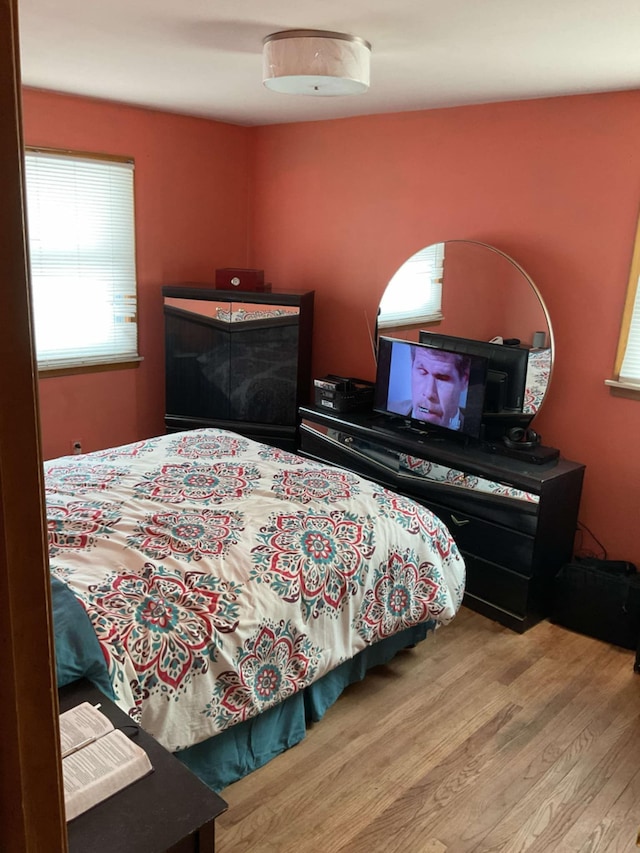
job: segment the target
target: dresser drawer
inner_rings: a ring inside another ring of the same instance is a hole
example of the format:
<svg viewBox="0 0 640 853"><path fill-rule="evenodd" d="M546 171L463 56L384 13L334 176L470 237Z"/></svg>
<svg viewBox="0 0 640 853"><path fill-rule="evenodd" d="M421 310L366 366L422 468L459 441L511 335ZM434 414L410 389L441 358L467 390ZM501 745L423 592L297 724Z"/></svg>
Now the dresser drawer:
<svg viewBox="0 0 640 853"><path fill-rule="evenodd" d="M429 502L429 506L448 527L461 551L466 555L473 555L502 566L526 576L531 576L534 550L534 537L519 532L487 521L478 517Z"/></svg>
<svg viewBox="0 0 640 853"><path fill-rule="evenodd" d="M415 475L410 477L402 471L398 478L398 489L430 504L439 505L457 513L469 514L515 531L535 536L539 518L539 505L498 495L490 494L461 487L431 481Z"/></svg>
<svg viewBox="0 0 640 853"><path fill-rule="evenodd" d="M397 464L392 453L377 459L372 455L366 455L354 449L350 443L341 443L329 436L311 428L303 423L300 427L300 449L303 454L319 462L325 462L343 467L369 478L375 482L392 489L397 487L395 472Z"/></svg>
<svg viewBox="0 0 640 853"><path fill-rule="evenodd" d="M461 550L526 575L531 573L538 506L497 496L445 485L419 477L398 477L398 455L384 448L362 440L352 442L339 431L330 431L326 434L302 424L300 430L302 451L312 457L343 466L400 492L426 505L447 525Z"/></svg>
<svg viewBox="0 0 640 853"><path fill-rule="evenodd" d="M311 407L300 408L302 452L313 459L338 464L427 506L449 527L467 565L466 605L514 630L524 632L550 611L550 583L559 568L569 560L573 549L585 465L561 458L547 465L486 452L482 446L445 439L433 434L416 434L371 412L333 413Z"/></svg>
<svg viewBox="0 0 640 853"><path fill-rule="evenodd" d="M458 481L454 483L430 479L417 471L410 471L400 466L400 453L379 443L360 438L356 439L344 432L320 427L303 422L300 428L301 451L316 459L340 465L368 477L427 505L437 504L456 512L467 513L518 532L535 536L538 522L539 504L465 487Z"/></svg>
<svg viewBox="0 0 640 853"><path fill-rule="evenodd" d="M467 572L466 587L466 592L520 618L527 616L530 609L530 598L531 588L530 581L523 576L503 567L465 554Z"/></svg>

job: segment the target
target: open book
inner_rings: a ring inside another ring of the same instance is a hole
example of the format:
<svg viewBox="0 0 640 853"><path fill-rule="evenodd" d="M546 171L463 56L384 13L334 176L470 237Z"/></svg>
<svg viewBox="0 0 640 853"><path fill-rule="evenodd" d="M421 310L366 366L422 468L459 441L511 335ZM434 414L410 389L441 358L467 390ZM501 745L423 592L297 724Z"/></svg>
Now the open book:
<svg viewBox="0 0 640 853"><path fill-rule="evenodd" d="M108 718L95 706L85 702L59 715L66 818L70 820L152 771L152 766L146 752L133 742L123 731L116 729Z"/></svg>

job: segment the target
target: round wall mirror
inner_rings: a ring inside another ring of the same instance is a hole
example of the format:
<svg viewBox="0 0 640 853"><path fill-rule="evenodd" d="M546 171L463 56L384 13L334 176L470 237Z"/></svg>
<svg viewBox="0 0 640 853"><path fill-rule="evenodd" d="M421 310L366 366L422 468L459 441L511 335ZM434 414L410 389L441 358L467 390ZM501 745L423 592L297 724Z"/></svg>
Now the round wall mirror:
<svg viewBox="0 0 640 853"><path fill-rule="evenodd" d="M416 341L427 340L424 333L435 333L527 349L527 375L522 411L527 424L539 410L549 386L553 363L553 332L547 309L533 281L515 260L496 248L478 241L452 240L425 247L402 264L385 289L378 311L377 331L379 335Z"/></svg>

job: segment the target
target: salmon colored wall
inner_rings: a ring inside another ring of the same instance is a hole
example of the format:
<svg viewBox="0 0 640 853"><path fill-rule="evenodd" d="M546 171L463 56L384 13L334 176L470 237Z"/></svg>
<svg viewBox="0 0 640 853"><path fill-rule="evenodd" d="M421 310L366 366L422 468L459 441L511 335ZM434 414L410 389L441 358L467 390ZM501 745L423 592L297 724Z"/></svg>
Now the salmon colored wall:
<svg viewBox="0 0 640 853"><path fill-rule="evenodd" d="M523 271L500 253L489 250L482 244L451 242L446 243L442 295L443 320L433 325L431 330L447 334L489 341L499 336L505 339L518 338L523 345L532 345L534 332L540 329L546 330L547 325L543 309L534 288L528 286Z"/></svg>
<svg viewBox="0 0 640 853"><path fill-rule="evenodd" d="M144 360L138 369L113 371L41 379L39 384L44 458L71 453L71 442L80 438L85 451L117 445L163 432L164 398L164 360L161 285L183 281L212 282L216 267L247 267L248 163L249 130L226 124L32 90L23 91L23 116L25 144L130 156L135 159L136 246L139 307L139 347Z"/></svg>
<svg viewBox="0 0 640 853"><path fill-rule="evenodd" d="M640 91L634 91L256 128L254 133L252 235L251 266L264 267L269 280L282 286L316 288L313 375L335 372L372 377L375 369L367 334L386 282L405 259L426 244L449 239L480 240L507 252L529 273L547 303L555 333L556 359L551 390L536 424L546 444L559 447L565 457L586 463L587 470L580 518L607 547L610 557L632 559L640 565L640 449L640 402L613 396L603 383L612 371L640 201ZM582 545L595 548L587 535Z"/></svg>
<svg viewBox="0 0 640 853"><path fill-rule="evenodd" d="M640 538L637 534L640 499L640 467L634 441L640 426L640 402L612 396L602 381L611 374L640 200L640 92L604 94L250 129L28 89L24 92L25 143L133 156L136 161L137 250L142 364L139 369L44 379L39 384L45 458L69 452L72 440L81 439L86 451L161 433L164 402L161 285L183 280L209 282L217 266L260 266L275 287L316 288L313 375L337 372L373 377L374 365L369 339L379 298L389 278L406 258L428 243L453 238L486 241L513 256L533 278L548 305L555 331L556 361L551 391L536 424L545 441L588 466L580 519L604 542L610 556L640 561Z"/></svg>
<svg viewBox="0 0 640 853"><path fill-rule="evenodd" d="M432 326L430 330L446 334L488 340L500 335L504 337L515 337L517 333L512 323L507 322L509 311L503 295L513 287L513 276L510 274L507 281L494 277L495 259L503 262L508 269L520 273L515 267L511 267L501 256L488 255L486 268L483 267L480 256L469 264L469 259L454 252L447 252L445 246L445 258L442 288L442 303L443 321ZM474 274L470 276L470 265Z"/></svg>

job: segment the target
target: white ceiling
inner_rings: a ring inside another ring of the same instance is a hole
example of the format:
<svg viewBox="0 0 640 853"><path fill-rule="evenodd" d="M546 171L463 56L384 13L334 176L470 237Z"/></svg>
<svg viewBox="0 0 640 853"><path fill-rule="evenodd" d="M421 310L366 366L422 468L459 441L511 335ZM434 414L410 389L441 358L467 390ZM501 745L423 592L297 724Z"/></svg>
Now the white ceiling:
<svg viewBox="0 0 640 853"><path fill-rule="evenodd" d="M570 94L640 88L640 0L370 0L152 0L19 0L22 78L25 85L210 118L241 125L257 125L341 117ZM326 98L284 95L266 90L262 84L262 39L271 32L299 28L330 30L358 35L372 43L370 91L363 95Z"/></svg>

